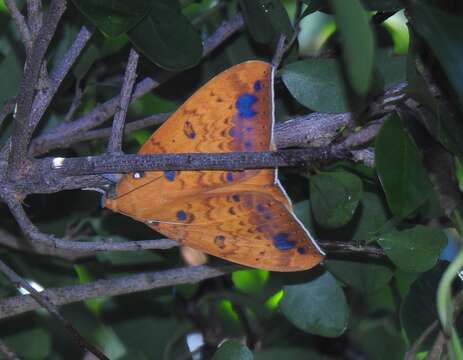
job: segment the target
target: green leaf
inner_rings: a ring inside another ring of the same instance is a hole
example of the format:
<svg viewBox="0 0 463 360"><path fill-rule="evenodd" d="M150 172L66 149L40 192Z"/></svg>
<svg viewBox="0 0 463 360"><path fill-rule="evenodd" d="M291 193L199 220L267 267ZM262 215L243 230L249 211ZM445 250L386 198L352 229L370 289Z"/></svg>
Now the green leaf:
<svg viewBox="0 0 463 360"><path fill-rule="evenodd" d="M301 104L315 111L322 112L331 112L336 113L349 111L349 103L344 86L340 67L336 59L307 59L286 65L282 69L282 78L285 85L288 89L293 97Z"/></svg>
<svg viewBox="0 0 463 360"><path fill-rule="evenodd" d="M257 269L253 270L242 270L233 272L231 277L235 287L240 290L246 293L255 293L260 292L265 285L267 281L269 276L269 272L264 270Z"/></svg>
<svg viewBox="0 0 463 360"><path fill-rule="evenodd" d="M463 20L461 16L455 16L444 12L436 8L428 6L418 1L411 2L413 19L412 25L419 35L424 38L438 59L447 75L448 79L452 85L456 93L460 105L463 110L463 68L460 61L463 57L463 32L461 31L463 27Z"/></svg>
<svg viewBox="0 0 463 360"><path fill-rule="evenodd" d="M384 123L376 139L375 150L376 157L375 159L377 172L387 199L388 204L394 215L403 218L409 215L421 205L428 200L431 194L430 187L430 183L423 165L421 161L421 157L417 148L413 141L404 130L400 119L396 114L392 114Z"/></svg>
<svg viewBox="0 0 463 360"><path fill-rule="evenodd" d="M287 13L280 0L240 0L240 4L246 24L254 41L264 44L268 44L277 42L281 34L285 34L287 39L291 38L293 30Z"/></svg>
<svg viewBox="0 0 463 360"><path fill-rule="evenodd" d="M349 330L350 337L355 343L366 358L370 359L387 360L403 360L406 349L406 345L402 335L397 327L395 319L390 317L382 317L378 316L375 318L371 317L369 318L363 317L355 324L355 328Z"/></svg>
<svg viewBox="0 0 463 360"><path fill-rule="evenodd" d="M289 285L284 287L284 295L280 303L280 309L287 319L294 325L302 330L312 334L328 337L336 337L341 335L345 330L347 326L348 316L348 308L345 296L343 291L334 278L328 271L324 273L306 284Z"/></svg>
<svg viewBox="0 0 463 360"><path fill-rule="evenodd" d="M304 200L297 203L293 205L293 210L296 216L303 224L309 231L311 231L313 227L312 221L311 212L310 202L308 200Z"/></svg>
<svg viewBox="0 0 463 360"><path fill-rule="evenodd" d="M379 239L378 242L390 259L402 270L412 272L423 272L432 268L436 263L440 254L447 244L447 238L444 232L439 229L418 225L410 229L388 233Z"/></svg>
<svg viewBox="0 0 463 360"><path fill-rule="evenodd" d="M271 348L260 351L254 353L254 359L257 360L282 360L280 359L293 360L305 359L316 360L327 360L326 356L316 352L310 349L299 347L280 347L276 348Z"/></svg>
<svg viewBox="0 0 463 360"><path fill-rule="evenodd" d="M372 78L374 65L375 43L372 30L369 23L369 18L367 13L359 0L330 0L334 13L336 23L340 33L343 49L343 53L347 68L348 75L353 88L359 95L366 95L369 89Z"/></svg>
<svg viewBox="0 0 463 360"><path fill-rule="evenodd" d="M376 292L387 285L392 277L393 273L386 265L379 264L345 260L327 260L327 266L330 272L338 279L344 283L351 286L365 294L371 294Z"/></svg>
<svg viewBox="0 0 463 360"><path fill-rule="evenodd" d="M123 0L73 0L74 5L94 24L95 24L102 33L108 36L117 36L128 31L138 23L143 17L147 15L153 3L152 1L146 0L133 0L129 1Z"/></svg>
<svg viewBox="0 0 463 360"><path fill-rule="evenodd" d="M43 328L33 328L18 333L5 338L5 341L11 349L24 359L37 360L48 358L51 350L51 340L49 335Z"/></svg>
<svg viewBox="0 0 463 360"><path fill-rule="evenodd" d="M400 310L400 319L407 341L411 344L418 340L422 333L427 330L432 323L438 319L436 303L436 295L439 282L448 264L447 262L441 262L433 269L424 273L412 284L408 293L402 303ZM438 332L439 327L435 328L424 341L420 350L425 350L431 347Z"/></svg>
<svg viewBox="0 0 463 360"><path fill-rule="evenodd" d="M400 0L362 0L362 2L366 9L370 11L395 11L400 9L404 7L402 5Z"/></svg>
<svg viewBox="0 0 463 360"><path fill-rule="evenodd" d="M215 360L252 360L253 356L252 352L243 344L236 340L227 340L221 345L214 355L212 359Z"/></svg>
<svg viewBox="0 0 463 360"><path fill-rule="evenodd" d="M352 218L363 193L362 184L361 180L354 174L342 171L338 171L327 173L321 173L310 178L310 189L312 205L312 211L317 222L321 225L328 228L335 228L340 227L348 223Z"/></svg>
<svg viewBox="0 0 463 360"><path fill-rule="evenodd" d="M158 0L152 2L153 6L149 14L128 33L129 38L133 45L151 61L162 68L172 71L178 71L193 67L198 64L202 56L202 43L196 31L191 24L186 16L183 15L177 0Z"/></svg>
<svg viewBox="0 0 463 360"><path fill-rule="evenodd" d="M356 214L357 221L354 232L352 236L353 240L370 242L375 240L382 231L386 230L385 226L390 216L384 197L375 192L365 191L360 202L359 209Z"/></svg>

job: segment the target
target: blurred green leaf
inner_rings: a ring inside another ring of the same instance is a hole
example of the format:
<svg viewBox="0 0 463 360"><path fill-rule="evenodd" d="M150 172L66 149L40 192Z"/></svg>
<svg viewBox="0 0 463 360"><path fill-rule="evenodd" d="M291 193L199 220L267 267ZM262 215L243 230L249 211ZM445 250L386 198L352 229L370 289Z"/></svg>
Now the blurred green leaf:
<svg viewBox="0 0 463 360"><path fill-rule="evenodd" d="M148 14L153 2L146 0L131 0L130 2L123 0L73 0L74 5L94 24L98 27L101 32L108 36L117 36L128 31L138 23L142 18Z"/></svg>
<svg viewBox="0 0 463 360"><path fill-rule="evenodd" d="M312 334L328 337L336 337L341 335L345 330L347 326L349 311L344 293L332 275L328 272L324 272L323 274L304 284L288 285L284 287L284 295L280 303L280 309L287 319L294 325L302 330Z"/></svg>
<svg viewBox="0 0 463 360"><path fill-rule="evenodd" d="M344 283L355 288L365 294L371 294L376 292L387 285L392 277L393 273L388 266L382 264L362 262L347 260L337 260L331 259L326 261L328 270L338 279Z"/></svg>
<svg viewBox="0 0 463 360"><path fill-rule="evenodd" d="M247 28L248 28L253 39L259 43L266 44L275 43L279 38L281 34L285 34L287 39L291 38L293 30L287 13L280 0L240 0L240 5L243 13Z"/></svg>
<svg viewBox="0 0 463 360"><path fill-rule="evenodd" d="M343 55L346 63L348 75L353 88L359 95L366 95L369 89L373 73L373 69L375 60L375 43L373 33L369 23L369 17L359 0L330 0L334 13L337 26L339 30L343 49Z"/></svg>
<svg viewBox="0 0 463 360"><path fill-rule="evenodd" d="M442 101L438 101L433 95L430 90L427 82L422 74L423 68L423 64L419 57L422 50L415 36L411 36L410 48L407 63L407 86L406 90L407 94L424 106L420 106L417 110L419 114L418 118L424 125L432 136L438 141L447 149L455 154L463 156L463 126L458 115L452 111L448 111L448 104Z"/></svg>
<svg viewBox="0 0 463 360"><path fill-rule="evenodd" d="M386 234L381 237L378 242L390 259L402 270L410 272L423 272L432 268L436 263L440 254L447 244L447 238L445 234L442 230L421 225L418 225L410 229L392 232Z"/></svg>
<svg viewBox="0 0 463 360"><path fill-rule="evenodd" d="M236 288L246 293L251 293L249 294L260 292L265 285L267 281L269 276L269 272L264 270L256 269L254 270L242 270L233 272L231 277L234 285Z"/></svg>
<svg viewBox="0 0 463 360"><path fill-rule="evenodd" d="M402 303L400 311L400 319L404 332L409 344L413 344L433 322L438 321L436 302L436 295L439 282L448 264L447 262L441 262L431 270L424 273L412 284L408 293ZM424 341L420 350L430 349L433 344L439 328L438 325Z"/></svg>
<svg viewBox="0 0 463 360"><path fill-rule="evenodd" d="M377 172L384 190L388 204L394 215L403 218L409 215L430 198L430 183L423 165L421 161L421 156L415 144L403 128L402 122L396 114L392 114L384 123L376 139L375 148L376 160L375 158Z"/></svg>
<svg viewBox="0 0 463 360"><path fill-rule="evenodd" d="M455 157L454 161L455 165L455 173L458 183L458 185L460 192L463 192L463 166L462 159L458 157Z"/></svg>
<svg viewBox="0 0 463 360"><path fill-rule="evenodd" d="M198 64L202 56L202 43L199 36L186 16L182 14L180 7L177 0L159 0L152 2L153 6L148 15L131 30L127 33L132 44L151 61L157 65L167 70L174 71L180 71L194 66Z"/></svg>
<svg viewBox="0 0 463 360"><path fill-rule="evenodd" d="M291 94L298 102L314 111L323 112L331 112L336 113L349 111L349 105L344 86L340 68L336 59L307 59L286 65L282 69L282 79Z"/></svg>
<svg viewBox="0 0 463 360"><path fill-rule="evenodd" d="M375 64L375 70L377 70L381 77L383 81L382 91L386 88L404 81L406 80L407 58L406 56L400 56L392 54L390 50L381 50L377 52Z"/></svg>
<svg viewBox="0 0 463 360"><path fill-rule="evenodd" d="M236 340L227 340L220 346L214 355L212 359L215 360L252 360L253 356L252 352L244 345L240 342Z"/></svg>
<svg viewBox="0 0 463 360"><path fill-rule="evenodd" d="M387 223L390 216L388 211L387 204L383 196L375 192L365 191L360 202L359 209L356 214L356 218L357 222L352 237L353 240L370 242L375 240L381 232L388 230Z"/></svg>
<svg viewBox="0 0 463 360"><path fill-rule="evenodd" d="M11 349L24 359L37 360L41 360L46 358L49 356L51 349L51 340L47 330L40 328L32 328L13 335L6 336L5 341Z"/></svg>
<svg viewBox="0 0 463 360"><path fill-rule="evenodd" d="M362 2L366 9L370 10L371 11L394 11L403 8L403 5L400 0L362 0Z"/></svg>
<svg viewBox="0 0 463 360"><path fill-rule="evenodd" d="M274 310L278 307L281 300L283 296L284 295L283 290L281 290L269 297L265 303L265 306L271 310Z"/></svg>
<svg viewBox="0 0 463 360"><path fill-rule="evenodd" d="M457 16L446 13L439 9L424 4L418 1L411 2L412 16L412 26L425 40L431 48L438 59L447 75L448 79L453 86L462 110L463 108L463 69L461 66L461 60L463 57L463 33L461 30L463 27L463 20L461 16Z"/></svg>
<svg viewBox="0 0 463 360"><path fill-rule="evenodd" d="M23 67L21 56L15 49L15 41L7 36L3 36L0 40L0 76L3 80L0 84L0 104L2 107L4 102L12 97L17 95L17 91L19 87L19 83L22 77Z"/></svg>
<svg viewBox="0 0 463 360"><path fill-rule="evenodd" d="M370 359L387 360L403 360L405 355L406 347L403 337L396 325L395 319L384 317L385 318L373 319L361 319L356 324L355 328L350 330L350 336L365 356Z"/></svg>
<svg viewBox="0 0 463 360"><path fill-rule="evenodd" d="M304 359L317 360L327 360L326 356L316 352L310 349L299 347L278 347L266 349L260 351L254 352L254 359L257 360L300 360Z"/></svg>
<svg viewBox="0 0 463 360"><path fill-rule="evenodd" d="M335 228L340 227L348 223L352 218L363 193L362 184L361 180L354 174L342 171L321 173L310 178L310 189L312 209L315 220L321 225L328 228Z"/></svg>

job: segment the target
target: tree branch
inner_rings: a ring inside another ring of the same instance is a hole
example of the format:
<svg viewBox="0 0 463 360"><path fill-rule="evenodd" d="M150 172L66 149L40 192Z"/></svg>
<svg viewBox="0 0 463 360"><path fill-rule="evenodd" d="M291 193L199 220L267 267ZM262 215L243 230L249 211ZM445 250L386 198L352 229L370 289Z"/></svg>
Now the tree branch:
<svg viewBox="0 0 463 360"><path fill-rule="evenodd" d="M103 353L85 339L72 325L68 320L63 317L55 306L50 302L46 296L39 292L26 281L23 279L0 259L0 270L10 281L17 289L22 288L26 289L37 304L43 307L56 319L63 325L65 329L82 349L85 349L95 355L99 359L107 360L108 359Z"/></svg>
<svg viewBox="0 0 463 360"><path fill-rule="evenodd" d="M32 40L29 28L24 17L18 9L14 0L5 0L5 4L9 11L10 11L11 15L16 27L20 33L21 39L26 49L26 53L30 53L32 46Z"/></svg>
<svg viewBox="0 0 463 360"><path fill-rule="evenodd" d="M35 127L29 120L30 114L32 110L35 89L39 78L40 72L46 52L57 27L58 23L66 8L66 0L52 0L44 22L34 43L31 52L26 56L26 60L24 74L20 84L16 116L13 128L13 140L11 143L11 150L8 168L9 175L13 177L18 177L27 167L27 149Z"/></svg>
<svg viewBox="0 0 463 360"><path fill-rule="evenodd" d="M382 257L386 256L384 252L381 248L374 246L369 246L355 245L351 243L347 242L334 241L316 241L320 246L329 253L353 253L366 255L376 257Z"/></svg>
<svg viewBox="0 0 463 360"><path fill-rule="evenodd" d="M71 137L100 125L114 115L120 102L120 96L116 96L95 108L87 114L69 123L59 125L53 130L36 138L32 142L33 154L39 154L44 153L54 148L56 142L60 143L61 139ZM222 23L213 34L204 41L203 46L203 57L207 56L215 49L239 30L243 25L243 17L239 14L228 21ZM140 81L135 85L131 100L134 101L159 86L161 82L148 77ZM164 73L162 80L165 81L174 74Z"/></svg>
<svg viewBox="0 0 463 360"><path fill-rule="evenodd" d="M120 105L114 117L111 136L108 145L108 154L122 154L122 144L125 120L133 89L136 77L136 70L139 56L137 52L132 48L129 55L128 64L127 64L120 96Z"/></svg>
<svg viewBox="0 0 463 360"><path fill-rule="evenodd" d="M91 242L66 240L55 237L55 236L42 233L28 218L18 198L10 193L0 194L8 206L12 214L23 232L31 241L49 246L56 249L63 249L89 253L87 252L110 251L136 251L148 249L168 249L177 246L177 242L167 239L123 242L114 242L110 239L102 241Z"/></svg>
<svg viewBox="0 0 463 360"><path fill-rule="evenodd" d="M223 265L215 266L206 265L180 268L162 271L142 273L108 280L99 280L91 283L44 290L41 294L45 297L55 306L62 305L85 300L90 298L108 296L114 296L155 289L163 287L191 283L195 283L210 278L221 276L241 268L240 266L227 264ZM30 295L22 295L8 298L0 301L0 319L15 316L25 312L37 309L39 306Z"/></svg>
<svg viewBox="0 0 463 360"><path fill-rule="evenodd" d="M48 170L49 176L63 176L93 174L127 173L139 171L180 170L235 170L269 168L286 167L306 167L311 166L315 163L338 159L344 159L349 157L348 153L340 150L333 151L332 146L322 148L288 149L275 151L259 152L200 153L181 153L138 155L134 154L124 155L106 155L70 158L48 158L35 162L33 166L37 165L41 168L44 175ZM55 174L49 172L55 169Z"/></svg>

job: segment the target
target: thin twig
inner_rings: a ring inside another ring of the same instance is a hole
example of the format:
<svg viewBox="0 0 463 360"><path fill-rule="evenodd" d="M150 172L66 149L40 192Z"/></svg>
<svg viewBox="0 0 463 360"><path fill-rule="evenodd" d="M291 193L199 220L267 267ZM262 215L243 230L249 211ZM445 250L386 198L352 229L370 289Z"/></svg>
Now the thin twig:
<svg viewBox="0 0 463 360"><path fill-rule="evenodd" d="M64 117L63 123L64 122L69 122L73 118L75 113L81 104L84 92L82 90L80 84L80 80L76 80L75 86L74 89L74 96L68 111Z"/></svg>
<svg viewBox="0 0 463 360"><path fill-rule="evenodd" d="M129 104L130 104L132 92L136 77L136 72L139 55L133 48L131 48L128 61L126 68L120 96L120 105L114 117L111 136L108 145L108 153L113 154L122 154L122 144L125 120Z"/></svg>
<svg viewBox="0 0 463 360"><path fill-rule="evenodd" d="M6 359L7 360L20 360L19 356L9 349L9 348L0 338L0 353L4 355Z"/></svg>
<svg viewBox="0 0 463 360"><path fill-rule="evenodd" d="M23 236L13 234L0 227L0 247L6 247L23 252L60 258L73 262L79 259L94 256L95 252L74 251L72 250L57 248L43 244L43 243L31 241Z"/></svg>
<svg viewBox="0 0 463 360"><path fill-rule="evenodd" d="M100 125L114 115L120 102L118 95L95 108L87 114L69 123L61 125L47 133L38 137L32 143L32 147L35 149L34 154L45 153L54 147L49 145L54 143L60 138L71 137ZM239 30L243 25L243 17L239 14L228 21L223 22L212 35L207 38L203 43L203 57L207 56L214 50ZM160 85L162 80L165 81L174 74L163 74L162 79L156 80L149 77L141 80L135 85L131 100L133 101L148 93Z"/></svg>
<svg viewBox="0 0 463 360"><path fill-rule="evenodd" d="M206 279L221 276L241 268L241 266L225 264L226 265L214 266L205 265L199 266L192 266L162 271L142 273L113 279L103 280L99 280L91 283L44 290L41 294L48 299L50 303L56 306L67 304L97 297L122 295L164 287L189 283L196 283ZM29 311L37 309L38 305L30 295L23 295L8 298L0 301L0 319L14 316Z"/></svg>
<svg viewBox="0 0 463 360"><path fill-rule="evenodd" d="M52 100L56 94L62 82L93 34L84 26L82 26L73 43L63 57L60 63L56 66L47 82L47 85L43 91L38 92L34 99L32 107L32 113L30 114L29 123L30 127L35 129L39 123ZM11 145L11 138L7 143L2 151L2 154L7 154Z"/></svg>
<svg viewBox="0 0 463 360"><path fill-rule="evenodd" d="M286 36L282 33L279 38L277 43L275 52L272 61L272 65L275 70L278 69L279 65L280 65L282 60L285 53L286 48L285 46Z"/></svg>
<svg viewBox="0 0 463 360"><path fill-rule="evenodd" d="M43 92L39 92L34 100L33 109L30 120L32 126L37 126L46 110L54 97L64 79L91 38L93 34L87 27L82 26L80 30L69 49L67 51L58 65L53 70L50 76L50 82L47 90Z"/></svg>
<svg viewBox="0 0 463 360"><path fill-rule="evenodd" d="M52 0L44 22L34 43L30 55L26 55L26 60L24 74L20 84L16 115L13 130L13 137L14 141L11 141L11 150L8 167L8 174L13 177L17 177L27 167L27 151L30 140L36 127L28 121L31 112L34 99L34 91L37 84L45 55L52 38L55 33L58 23L66 8L66 0Z"/></svg>
<svg viewBox="0 0 463 360"><path fill-rule="evenodd" d="M76 134L73 136L66 138L56 138L52 145L54 149L55 148L67 147L74 143L102 138L108 138L111 134L112 128L106 128L98 129ZM152 126L156 126L162 124L170 115L170 113L161 113L148 116L141 119L132 121L126 124L124 128L124 135L129 134L135 130L141 129ZM37 154L37 149L32 146L31 151L33 154Z"/></svg>
<svg viewBox="0 0 463 360"><path fill-rule="evenodd" d="M35 301L44 308L63 325L65 329L81 348L85 349L95 355L99 359L108 359L103 353L85 339L72 325L68 320L63 317L55 306L49 300L46 295L43 294L38 291L22 278L0 259L0 270L11 282L16 288L23 288L27 290Z"/></svg>
<svg viewBox="0 0 463 360"><path fill-rule="evenodd" d="M441 356L444 350L444 347L447 339L443 331L441 329L438 334L433 345L427 355L424 359L425 360L437 360L441 359Z"/></svg>
<svg viewBox="0 0 463 360"><path fill-rule="evenodd" d="M415 360L416 356L416 355L419 351L421 346L433 331L437 329L439 325L439 322L440 321L436 320L430 324L421 334L418 339L414 342L410 349L406 352L404 360Z"/></svg>
<svg viewBox="0 0 463 360"><path fill-rule="evenodd" d="M24 17L18 9L14 0L4 0L5 4L10 12L15 25L19 32L27 53L30 53L32 46L32 38L30 33L29 28Z"/></svg>

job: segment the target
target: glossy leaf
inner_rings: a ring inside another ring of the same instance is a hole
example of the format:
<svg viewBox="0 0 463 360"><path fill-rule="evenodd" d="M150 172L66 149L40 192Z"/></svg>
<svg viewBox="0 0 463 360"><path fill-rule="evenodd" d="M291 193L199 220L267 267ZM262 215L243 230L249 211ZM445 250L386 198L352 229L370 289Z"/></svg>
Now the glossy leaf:
<svg viewBox="0 0 463 360"><path fill-rule="evenodd" d="M78 9L94 24L95 24L102 33L108 36L117 36L128 31L138 23L142 18L148 14L153 3L152 1L146 0L133 0L129 1L121 0L73 0L73 2Z"/></svg>
<svg viewBox="0 0 463 360"><path fill-rule="evenodd" d="M336 337L341 335L345 330L347 326L348 316L348 308L345 296L343 291L334 278L329 272L326 272L305 284L289 285L284 287L284 295L280 303L280 309L289 321L302 330L312 334L328 337Z"/></svg>
<svg viewBox="0 0 463 360"><path fill-rule="evenodd" d="M310 189L312 205L312 210L315 220L321 225L328 228L335 228L340 227L348 223L352 218L363 193L361 180L356 175L342 171L321 173L310 178Z"/></svg>
<svg viewBox="0 0 463 360"><path fill-rule="evenodd" d="M128 33L129 38L133 45L151 61L162 68L173 71L178 71L193 67L200 61L202 54L202 44L198 34L189 21L187 17L182 14L180 7L177 1L169 0L158 0L153 2L153 6L149 14Z"/></svg>
<svg viewBox="0 0 463 360"><path fill-rule="evenodd" d="M447 238L445 234L442 230L420 225L418 225L413 228L402 231L398 231L389 233L380 238L378 242L390 259L402 270L412 272L423 272L432 268L436 263L440 254L447 244Z"/></svg>
<svg viewBox="0 0 463 360"><path fill-rule="evenodd" d="M253 356L252 352L244 345L240 342L236 340L227 340L221 345L213 356L212 360L252 360Z"/></svg>
<svg viewBox="0 0 463 360"><path fill-rule="evenodd" d="M336 59L307 59L286 65L282 69L282 79L291 94L298 102L314 111L323 112L333 112L333 113L349 111L349 105L342 78L340 67Z"/></svg>
<svg viewBox="0 0 463 360"><path fill-rule="evenodd" d="M240 0L240 5L243 12L246 24L254 41L264 44L274 43L278 40L281 34L285 34L288 39L291 37L293 30L287 13L280 0Z"/></svg>
<svg viewBox="0 0 463 360"><path fill-rule="evenodd" d="M254 353L254 360L281 360L283 359L288 360L308 359L313 360L326 360L326 356L316 352L311 349L299 347L280 347L276 348L271 348L260 351Z"/></svg>
<svg viewBox="0 0 463 360"><path fill-rule="evenodd" d="M409 215L425 202L427 201L430 195L430 183L423 165L421 161L421 157L417 148L413 141L403 128L401 121L397 115L393 113L384 123L376 139L375 148L376 160L376 167L378 175L385 193L388 204L394 215L403 218Z"/></svg>
<svg viewBox="0 0 463 360"><path fill-rule="evenodd" d="M373 72L375 49L375 43L373 33L369 23L369 18L367 13L359 0L330 0L334 13L337 26L339 30L343 49L343 54L346 65L349 78L353 88L359 95L364 95L368 92L372 78Z"/></svg>
<svg viewBox="0 0 463 360"><path fill-rule="evenodd" d="M461 66L461 60L463 57L463 33L461 30L463 27L463 20L461 17L446 13L439 9L424 4L415 0L412 4L412 13L415 20L412 24L413 28L422 36L431 48L438 59L447 75L448 79L452 85L463 110L463 69Z"/></svg>
<svg viewBox="0 0 463 360"><path fill-rule="evenodd" d="M355 288L365 294L371 294L376 292L387 285L392 277L393 274L389 267L385 265L369 262L362 262L346 260L336 260L332 259L327 261L327 267L333 275L344 283Z"/></svg>
<svg viewBox="0 0 463 360"><path fill-rule="evenodd" d="M357 221L354 232L352 236L353 240L370 242L375 240L381 232L386 231L388 227L386 225L390 215L384 197L379 194L374 192L366 191L363 195L356 216Z"/></svg>

